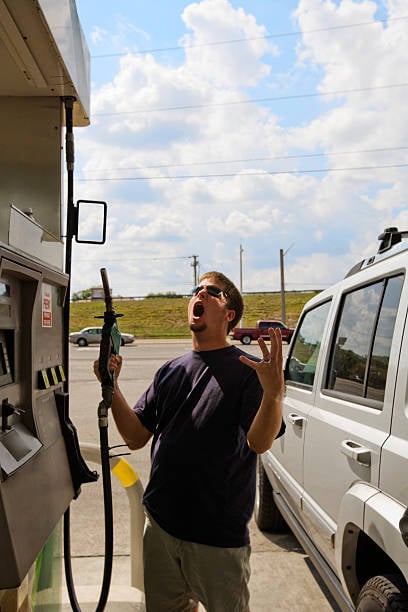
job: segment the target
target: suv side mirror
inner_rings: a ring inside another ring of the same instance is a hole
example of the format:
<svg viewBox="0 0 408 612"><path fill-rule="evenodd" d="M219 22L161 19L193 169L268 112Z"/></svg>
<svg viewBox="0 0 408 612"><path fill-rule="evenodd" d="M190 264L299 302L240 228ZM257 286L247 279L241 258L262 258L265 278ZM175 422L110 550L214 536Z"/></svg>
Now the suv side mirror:
<svg viewBox="0 0 408 612"><path fill-rule="evenodd" d="M78 200L77 205L74 209L75 213L74 230L75 239L77 243L100 244L104 244L106 239L107 204L103 201L85 200Z"/></svg>

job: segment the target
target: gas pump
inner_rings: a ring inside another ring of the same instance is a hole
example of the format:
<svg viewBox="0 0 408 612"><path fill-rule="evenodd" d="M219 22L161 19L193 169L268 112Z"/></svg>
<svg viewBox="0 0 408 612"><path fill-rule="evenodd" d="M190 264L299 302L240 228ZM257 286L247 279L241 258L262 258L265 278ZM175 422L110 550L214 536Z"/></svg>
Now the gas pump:
<svg viewBox="0 0 408 612"><path fill-rule="evenodd" d="M2 408L0 438L0 589L11 589L20 585L41 549L74 496L71 474L57 409L56 393L62 391L65 380L62 351L63 341L63 306L67 284L67 276L4 246L0 246L0 400Z"/></svg>

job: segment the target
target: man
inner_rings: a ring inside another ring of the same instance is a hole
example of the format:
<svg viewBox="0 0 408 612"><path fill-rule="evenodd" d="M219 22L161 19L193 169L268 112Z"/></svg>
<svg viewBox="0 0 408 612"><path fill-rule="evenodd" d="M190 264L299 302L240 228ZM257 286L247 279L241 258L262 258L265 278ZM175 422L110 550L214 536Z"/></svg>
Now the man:
<svg viewBox="0 0 408 612"><path fill-rule="evenodd" d="M146 518L144 550L146 608L148 612L182 612L195 609L199 600L208 612L249 612L249 558L250 552L248 528L254 505L257 454L269 449L274 439L283 432L281 401L283 390L281 331L270 329L270 348L261 338L259 342L263 360L255 359L227 341L227 334L241 319L243 308L242 296L232 282L220 272L208 272L201 277L188 306L188 321L192 336L192 351L165 364L158 370L151 385L132 409L119 389L118 380L122 362L120 356L111 356L111 367L115 374L115 391L112 404L112 412L120 433L131 450L141 448L152 438L150 479L144 495Z"/></svg>

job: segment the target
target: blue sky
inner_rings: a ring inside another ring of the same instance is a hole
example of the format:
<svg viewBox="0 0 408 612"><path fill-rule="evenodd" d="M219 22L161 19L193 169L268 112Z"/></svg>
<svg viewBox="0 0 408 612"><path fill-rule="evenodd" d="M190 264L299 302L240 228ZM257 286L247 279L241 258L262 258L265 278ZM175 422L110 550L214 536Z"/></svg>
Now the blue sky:
<svg viewBox="0 0 408 612"><path fill-rule="evenodd" d="M240 278L239 255L242 244L243 291L275 291L280 289L279 250L284 249L286 289L322 288L340 279L353 264L377 250L377 236L386 226L408 227L407 200L408 129L404 114L408 82L407 73L408 12L405 0L246 0L156 1L149 3L133 0L77 0L77 9L91 55L92 90L90 127L76 129L76 198L105 199L109 207L108 239L105 247L74 245L72 287L74 292L100 283L99 267L107 267L114 294L128 296L163 291L189 292L193 283L192 256L197 254L201 271L220 269L238 283Z"/></svg>

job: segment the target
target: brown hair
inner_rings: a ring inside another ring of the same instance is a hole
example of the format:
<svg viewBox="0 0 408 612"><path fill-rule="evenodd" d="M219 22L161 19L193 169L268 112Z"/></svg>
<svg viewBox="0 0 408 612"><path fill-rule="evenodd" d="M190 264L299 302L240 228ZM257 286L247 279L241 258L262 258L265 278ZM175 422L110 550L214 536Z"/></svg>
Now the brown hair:
<svg viewBox="0 0 408 612"><path fill-rule="evenodd" d="M240 292L233 282L221 272L213 271L209 271L200 276L200 282L205 279L208 280L213 280L222 284L225 288L223 292L227 301L227 309L235 311L235 315L228 325L228 333L235 327L242 317L244 306L243 299Z"/></svg>

